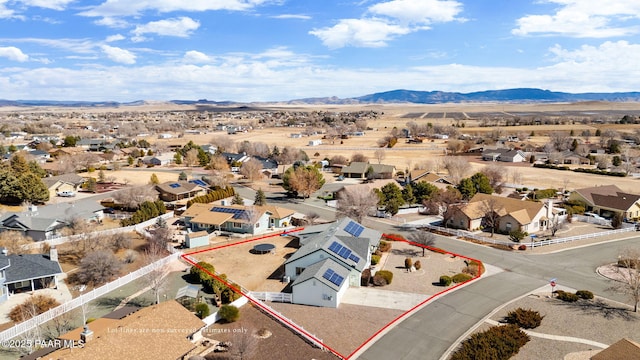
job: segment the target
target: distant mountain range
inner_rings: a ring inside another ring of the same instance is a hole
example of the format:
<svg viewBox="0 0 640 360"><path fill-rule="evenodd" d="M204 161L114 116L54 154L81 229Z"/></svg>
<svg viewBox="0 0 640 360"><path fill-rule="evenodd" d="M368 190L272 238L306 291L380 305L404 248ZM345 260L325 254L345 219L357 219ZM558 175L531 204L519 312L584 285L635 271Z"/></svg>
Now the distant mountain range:
<svg viewBox="0 0 640 360"><path fill-rule="evenodd" d="M285 101L254 103L248 103L229 101L212 101L204 99L196 100L173 100L165 102L183 105L210 106L237 106L249 104L288 104L293 105L300 104L315 105L338 104L381 104L404 103L426 104L498 102L503 103L542 103L596 101L619 102L640 102L640 92L594 93L576 93L556 92L533 88L518 88L517 89L491 90L467 93L434 91L396 90L372 94L351 98L325 97L300 99ZM123 103L108 101L99 102L81 101L14 100L0 100L0 106L47 106L70 107L111 107L143 105L156 102L138 101Z"/></svg>

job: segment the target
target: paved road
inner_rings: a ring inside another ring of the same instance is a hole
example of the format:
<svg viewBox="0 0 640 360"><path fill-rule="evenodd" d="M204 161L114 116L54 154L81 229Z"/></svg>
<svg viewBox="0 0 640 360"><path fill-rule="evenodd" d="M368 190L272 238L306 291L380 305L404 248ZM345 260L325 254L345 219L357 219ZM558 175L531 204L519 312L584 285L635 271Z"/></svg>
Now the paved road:
<svg viewBox="0 0 640 360"><path fill-rule="evenodd" d="M552 254L528 254L524 252L508 252L446 237L438 237L435 246L478 259L503 270L497 274L485 277L432 302L389 330L367 349L358 355L358 359L370 360L395 359L440 359L457 340L495 309L519 297L548 284L549 279L557 278L558 285L576 289L587 289L598 295L622 302L627 300L624 296L607 290L611 285L608 280L596 274L595 269L599 266L614 261L622 250L631 247L640 247L640 237L634 237L624 240L576 248ZM267 194L270 202L280 203L301 213L312 211L329 220L334 218L334 210L323 206L322 202L314 199L293 203L277 194ZM387 233L399 233L406 236L410 233L382 220L369 218L365 225ZM239 192L246 198L254 198L252 189L239 188Z"/></svg>

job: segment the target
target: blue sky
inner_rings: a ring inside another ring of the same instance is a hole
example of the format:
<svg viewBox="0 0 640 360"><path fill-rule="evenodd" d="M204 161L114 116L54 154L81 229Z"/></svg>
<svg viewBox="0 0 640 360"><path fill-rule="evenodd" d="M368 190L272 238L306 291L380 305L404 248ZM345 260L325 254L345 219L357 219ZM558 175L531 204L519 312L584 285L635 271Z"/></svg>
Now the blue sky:
<svg viewBox="0 0 640 360"><path fill-rule="evenodd" d="M396 89L457 91L461 92L522 87L535 87L557 91L590 92L640 91L640 0L323 0L0 0L0 98L102 101L196 99L248 101L270 101L329 96L350 97Z"/></svg>

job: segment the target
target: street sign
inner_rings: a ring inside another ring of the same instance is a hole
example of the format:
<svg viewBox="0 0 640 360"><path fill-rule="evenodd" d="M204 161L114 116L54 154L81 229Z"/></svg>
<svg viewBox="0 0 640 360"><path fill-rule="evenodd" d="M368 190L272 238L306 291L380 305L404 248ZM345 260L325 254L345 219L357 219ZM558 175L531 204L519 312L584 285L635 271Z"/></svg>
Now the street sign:
<svg viewBox="0 0 640 360"><path fill-rule="evenodd" d="M556 286L556 282L555 281L551 281L550 283L551 287L555 287Z"/></svg>

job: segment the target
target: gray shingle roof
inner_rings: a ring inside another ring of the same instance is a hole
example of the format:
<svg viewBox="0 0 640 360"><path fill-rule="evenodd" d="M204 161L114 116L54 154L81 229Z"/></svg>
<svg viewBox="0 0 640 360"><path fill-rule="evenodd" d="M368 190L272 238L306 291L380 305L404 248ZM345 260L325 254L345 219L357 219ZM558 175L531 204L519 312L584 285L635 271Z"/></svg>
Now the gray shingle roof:
<svg viewBox="0 0 640 360"><path fill-rule="evenodd" d="M86 178L73 173L65 174L57 176L46 177L42 179L42 180L48 188L53 185L58 181L70 183L77 186L85 182Z"/></svg>
<svg viewBox="0 0 640 360"><path fill-rule="evenodd" d="M1 256L9 259L10 265L6 270L6 282L7 284L26 280L35 279L60 274L62 274L62 270L58 262L52 261L50 260L48 255L38 254L10 254L6 256L2 255Z"/></svg>
<svg viewBox="0 0 640 360"><path fill-rule="evenodd" d="M296 279L292 284L292 287L311 279L315 279L321 282L336 291L339 291L340 287L346 282L347 284L350 271L330 258L329 258L307 267ZM328 269L332 270L343 278L343 282L339 286L324 278L323 275Z"/></svg>

